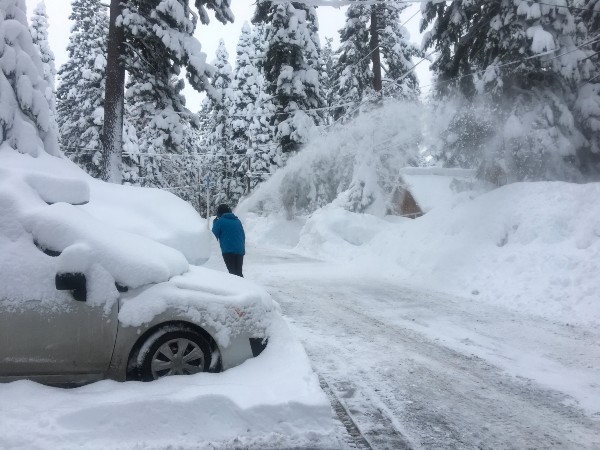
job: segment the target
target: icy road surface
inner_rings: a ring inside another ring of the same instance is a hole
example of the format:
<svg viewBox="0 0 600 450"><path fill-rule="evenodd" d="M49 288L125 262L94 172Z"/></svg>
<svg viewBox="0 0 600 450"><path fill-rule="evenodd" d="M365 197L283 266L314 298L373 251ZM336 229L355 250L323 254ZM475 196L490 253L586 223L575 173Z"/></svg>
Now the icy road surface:
<svg viewBox="0 0 600 450"><path fill-rule="evenodd" d="M410 449L600 449L600 331L555 323L479 303L475 300L454 298L405 286L392 279L382 279L335 265L305 258L286 251L251 247L246 258L244 272L247 277L263 284L280 304L293 330L301 339L340 419L340 448ZM223 269L217 252L207 265Z"/></svg>

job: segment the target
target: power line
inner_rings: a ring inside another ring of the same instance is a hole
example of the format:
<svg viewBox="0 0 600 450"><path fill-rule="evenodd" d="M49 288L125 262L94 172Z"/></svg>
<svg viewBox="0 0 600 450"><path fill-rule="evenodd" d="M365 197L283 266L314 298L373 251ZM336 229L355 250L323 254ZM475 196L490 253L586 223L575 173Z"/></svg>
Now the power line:
<svg viewBox="0 0 600 450"><path fill-rule="evenodd" d="M420 64L424 61L428 59L434 52L428 54L415 64L399 77L395 79L392 83L377 93L377 97L379 97L391 87L396 85L396 83L408 75ZM334 125L344 118L356 112L363 106L372 100L377 98L375 97L369 97L360 102L360 104L356 108L348 112L341 116L337 119L331 124L328 126L330 127Z"/></svg>
<svg viewBox="0 0 600 450"><path fill-rule="evenodd" d="M401 4L419 4L432 2L429 0L298 0L294 0L294 3L299 3L308 6L312 6L316 7L321 6L325 6L337 8L355 5L365 6L394 3ZM530 3L534 3L557 8L563 8L584 11L589 11L589 8L584 8L571 5L557 5L545 2L534 0L525 0ZM273 4L285 3L291 0L270 0ZM445 0L444 3L448 3L454 0Z"/></svg>
<svg viewBox="0 0 600 450"><path fill-rule="evenodd" d="M390 87L395 86L397 82L409 75L415 68L435 52L431 52L397 78L385 88L380 91L374 96L367 97L354 109L343 115L332 123L329 127L334 125L344 118L352 114L353 114L366 104L381 97ZM546 56L557 51L555 50L551 50L546 52L541 53L502 64L494 67L499 68L504 67L528 60ZM436 83L433 83L429 85L421 86L421 88L432 86L441 83L446 83L485 72L490 67L476 71ZM566 55L574 52L581 48L595 43L600 42L599 38L596 37L591 40L577 46L573 49L550 58L549 61Z"/></svg>
<svg viewBox="0 0 600 450"><path fill-rule="evenodd" d="M488 68L475 71L466 74L423 86L421 86L422 88L434 86L438 84L451 82L459 80L467 77L486 72L491 66L488 67ZM546 56L557 51L555 50L551 50L545 52L534 55L524 58L512 61L495 66L492 67L496 68L500 68L515 64L540 57ZM577 46L571 50L548 59L548 61L554 60L566 55L574 52L581 48L595 43L600 42L600 38L593 38L593 39Z"/></svg>
<svg viewBox="0 0 600 450"><path fill-rule="evenodd" d="M401 27L403 27L414 18L417 14L421 12L421 11L417 9L413 15L403 23L402 22Z"/></svg>

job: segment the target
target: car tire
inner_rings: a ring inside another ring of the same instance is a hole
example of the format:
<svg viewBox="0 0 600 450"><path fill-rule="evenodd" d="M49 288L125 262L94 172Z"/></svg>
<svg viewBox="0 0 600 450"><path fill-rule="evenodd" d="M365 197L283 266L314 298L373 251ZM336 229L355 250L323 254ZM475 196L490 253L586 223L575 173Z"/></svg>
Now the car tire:
<svg viewBox="0 0 600 450"><path fill-rule="evenodd" d="M143 344L137 356L138 379L145 381L151 381L171 375L184 375L210 371L214 365L212 359L218 358L213 347L201 333L190 328L180 327L165 327L152 334Z"/></svg>

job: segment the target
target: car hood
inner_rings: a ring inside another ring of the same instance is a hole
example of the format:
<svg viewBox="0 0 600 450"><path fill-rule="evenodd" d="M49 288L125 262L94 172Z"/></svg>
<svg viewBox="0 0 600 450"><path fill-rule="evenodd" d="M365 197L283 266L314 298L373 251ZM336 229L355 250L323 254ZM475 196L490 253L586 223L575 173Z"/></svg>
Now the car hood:
<svg viewBox="0 0 600 450"><path fill-rule="evenodd" d="M123 326L142 326L153 321L158 315L163 320L169 320L168 315L176 311L178 317L182 315L197 324L209 323L211 328L220 330L253 329L266 329L272 312L279 310L278 306L263 288L252 282L240 277L198 266L190 266L190 271L164 282L139 288L122 294L120 303L119 320Z"/></svg>

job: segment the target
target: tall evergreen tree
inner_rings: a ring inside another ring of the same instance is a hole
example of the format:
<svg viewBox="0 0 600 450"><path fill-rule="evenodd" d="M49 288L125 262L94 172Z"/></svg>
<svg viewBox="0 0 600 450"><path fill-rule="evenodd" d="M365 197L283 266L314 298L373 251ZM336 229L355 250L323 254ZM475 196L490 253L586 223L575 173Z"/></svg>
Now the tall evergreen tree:
<svg viewBox="0 0 600 450"><path fill-rule="evenodd" d="M57 120L59 128L61 146L72 160L94 177L100 177L102 163L101 138L104 110L104 102L106 55L106 42L108 30L108 20L105 9L100 0L73 0L70 19L73 23L67 49L69 58L59 71L60 83L57 90Z"/></svg>
<svg viewBox="0 0 600 450"><path fill-rule="evenodd" d="M312 127L321 123L321 114L313 109L321 107L325 105L319 80L319 50L316 30L318 26L315 9L299 3L272 3L266 0L258 1L253 23L265 23L266 41L268 45L265 57L264 72L267 84L266 93L272 96L276 111L273 124L276 128L276 138L284 154L296 149L308 140Z"/></svg>
<svg viewBox="0 0 600 450"><path fill-rule="evenodd" d="M36 7L33 12L31 19L31 33L34 44L37 48L43 64L44 70L44 77L50 89L47 94L47 98L53 111L55 104L55 95L54 91L56 71L55 64L55 58L48 41L48 17L46 11L45 3L42 0Z"/></svg>
<svg viewBox="0 0 600 450"><path fill-rule="evenodd" d="M338 51L338 63L336 69L335 104L350 104L339 108L334 111L335 120L344 115L349 111L354 111L367 98L379 99L373 95L374 91L384 89L386 97L415 100L418 96L419 90L416 74L412 70L414 57L424 57L423 52L410 42L408 31L400 23L400 15L409 4L391 0L372 5L364 5L358 0L347 9L345 27L340 30L340 47ZM379 80L375 65L371 66L373 59L383 70L383 80Z"/></svg>
<svg viewBox="0 0 600 450"><path fill-rule="evenodd" d="M320 78L327 106L333 105L333 100L334 88L333 83L335 79L335 67L337 63L335 59L333 48L333 38L325 38L326 42L322 52L322 59L321 74ZM332 115L330 110L326 110L325 117L326 122L330 124Z"/></svg>
<svg viewBox="0 0 600 450"><path fill-rule="evenodd" d="M582 163L582 169L586 175L592 175L597 178L600 174L600 39L592 44L582 67L582 81L578 87L576 106L576 116L586 140L578 155ZM581 8L578 12L578 25L582 30L579 42L581 43L598 36L597 32L600 28L600 0L584 0L578 4Z"/></svg>
<svg viewBox="0 0 600 450"><path fill-rule="evenodd" d="M214 190L214 203L213 208L220 203L235 201L230 198L232 181L235 169L233 165L235 153L231 147L231 123L230 112L233 104L232 77L232 69L228 61L229 56L222 38L216 52L216 58L212 63L216 70L212 83L214 91L212 98L206 100L205 108L209 113L210 131L205 140L205 145L210 163L205 169L211 177Z"/></svg>
<svg viewBox="0 0 600 450"><path fill-rule="evenodd" d="M142 74L153 74L147 80L151 85L157 108L162 108L161 101L166 106L165 115L156 124L156 128L167 131L162 125L167 122L167 129L175 124L173 113L192 117L179 98L178 81L181 69L185 68L188 81L193 88L199 91L206 91L209 96L216 94L209 81L214 69L207 65L199 43L193 36L199 16L202 23L208 23L209 19L206 8L213 9L218 20L224 23L234 20L227 0L196 0L195 5L199 15L195 14L190 7L189 0L128 0L123 3L119 0L111 0L111 9L109 25L106 102L103 139L104 157L103 178L115 182L121 182L123 114L125 69L138 74L136 78L143 79ZM174 142L180 138L171 133Z"/></svg>
<svg viewBox="0 0 600 450"><path fill-rule="evenodd" d="M260 83L260 74L256 65L257 53L252 38L252 31L250 25L246 22L243 26L236 50L236 55L235 72L233 78L232 87L233 103L230 111L231 119L231 131L232 147L235 152L240 154L245 152L248 147L249 134L248 133L249 124L251 123L255 105L257 99L261 88Z"/></svg>
<svg viewBox="0 0 600 450"><path fill-rule="evenodd" d="M234 169L233 176L230 183L230 201L235 204L246 191L251 183L248 162L252 152L252 145L250 127L254 119L256 103L262 88L262 77L257 66L259 55L252 36L252 30L249 24L245 23L242 28L242 32L240 36L236 51L236 57L235 72L232 85L233 101L230 111L231 133L232 164Z"/></svg>
<svg viewBox="0 0 600 450"><path fill-rule="evenodd" d="M429 2L425 5L423 27L433 25L424 42L427 47L433 47L439 55L432 66L438 75L438 91L443 94L457 88L467 99L474 101L478 95L492 99L490 105L498 114L497 123L506 123L505 127L488 146L480 167L480 175L495 178L499 172L505 173L508 180L572 179L577 177L578 153L585 141L573 113L576 107L574 87L582 78L582 64L587 52L576 48L576 24L569 8L534 2L504 0L496 2L478 1L469 2L457 1L446 3Z"/></svg>
<svg viewBox="0 0 600 450"><path fill-rule="evenodd" d="M50 109L46 94L49 86L44 77L44 66L39 54L33 43L27 20L25 0L0 0L0 72L0 129L0 144L6 144L18 152L36 157L43 151L52 155L59 155L58 141L50 122Z"/></svg>
<svg viewBox="0 0 600 450"><path fill-rule="evenodd" d="M340 46L337 52L337 61L333 91L334 93L332 103L336 105L350 105L339 107L332 111L335 121L348 112L354 110L362 101L364 97L373 91L373 74L370 68L370 60L369 55L371 51L369 47L370 38L369 31L370 10L367 5L356 4L350 5L346 12L346 19L344 27L340 31Z"/></svg>
<svg viewBox="0 0 600 450"><path fill-rule="evenodd" d="M398 99L416 100L419 94L418 77L412 69L415 62L413 58L424 58L424 52L415 46L410 40L410 36L406 28L400 24L400 15L409 5L405 3L400 3L392 0L372 6L372 11L377 17L378 38L385 74L385 79L383 85L386 97L391 96Z"/></svg>
<svg viewBox="0 0 600 450"><path fill-rule="evenodd" d="M264 64L268 47L266 39L266 24L256 24L252 31L252 47L257 50L255 62L259 77L257 81L258 91L253 110L254 110L248 133L251 138L251 147L248 152L251 161L250 172L250 186L251 190L261 181L267 178L269 173L282 164L278 157L278 146L275 141L276 130L274 124L276 120L276 109L273 96L267 93L267 87L264 75Z"/></svg>

